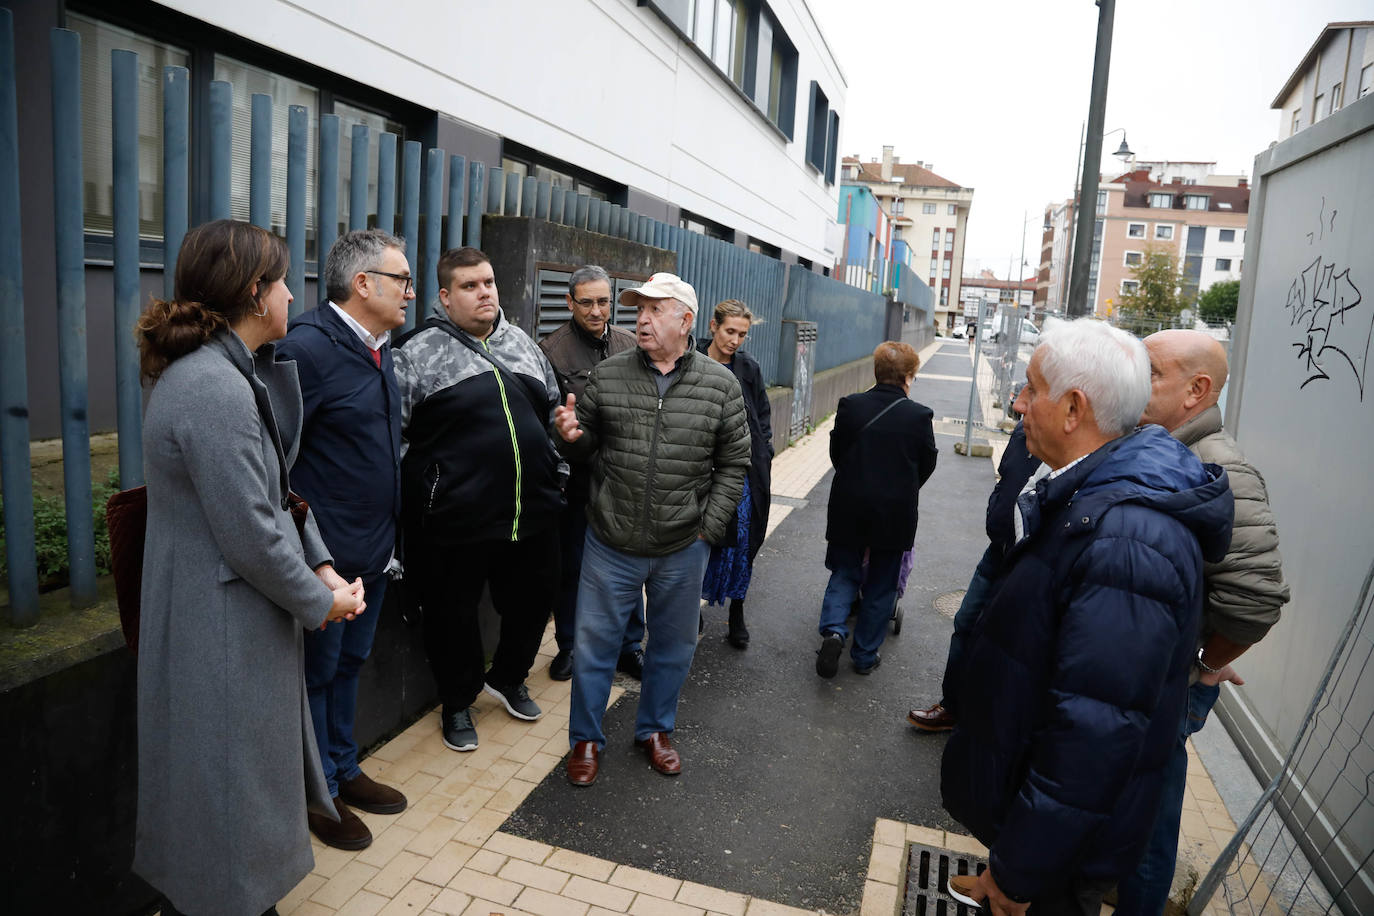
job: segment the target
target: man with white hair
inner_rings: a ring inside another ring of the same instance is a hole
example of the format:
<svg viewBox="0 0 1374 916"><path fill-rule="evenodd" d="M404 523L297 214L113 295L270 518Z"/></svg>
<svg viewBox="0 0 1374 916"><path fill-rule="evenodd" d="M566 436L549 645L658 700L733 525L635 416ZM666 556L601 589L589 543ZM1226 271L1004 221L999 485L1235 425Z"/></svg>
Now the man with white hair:
<svg viewBox="0 0 1374 916"><path fill-rule="evenodd" d="M644 592L648 635L634 738L655 770L670 776L680 773L681 758L670 742L680 693L691 664L697 640L700 586L712 546L723 539L734 521L750 459L750 438L740 385L728 369L696 350L690 332L698 305L693 287L671 273L656 273L642 286L621 292L621 303L637 308L636 348L604 359L592 369L582 396L567 395L566 404L555 411L554 425L570 456L592 467L587 530L575 624L568 775L572 785L589 786L595 781L605 737L601 724L627 622Z"/></svg>
<svg viewBox="0 0 1374 916"><path fill-rule="evenodd" d="M951 888L988 903L995 914L1095 914L1105 891L1136 866L1151 826L1186 695L1203 595L1203 562L1222 558L1229 543L1233 505L1225 470L1202 463L1160 426L1135 427L1151 395L1149 355L1139 340L1096 320L1086 319L1059 325L1043 334L1014 408L1023 415L1028 449L1044 463L1015 500L1014 539L957 673L961 715L943 754L941 787L945 808L989 848L989 868L977 878L951 879Z"/></svg>

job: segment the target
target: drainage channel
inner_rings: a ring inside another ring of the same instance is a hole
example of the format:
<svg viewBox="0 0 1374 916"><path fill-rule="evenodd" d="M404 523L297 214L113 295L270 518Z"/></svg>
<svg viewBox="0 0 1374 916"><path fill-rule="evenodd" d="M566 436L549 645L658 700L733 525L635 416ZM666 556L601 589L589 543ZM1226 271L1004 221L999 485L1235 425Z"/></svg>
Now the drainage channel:
<svg viewBox="0 0 1374 916"><path fill-rule="evenodd" d="M979 911L955 900L947 894L947 880L950 874L980 874L988 867L985 858L910 842L908 849L904 895L901 916L972 916Z"/></svg>

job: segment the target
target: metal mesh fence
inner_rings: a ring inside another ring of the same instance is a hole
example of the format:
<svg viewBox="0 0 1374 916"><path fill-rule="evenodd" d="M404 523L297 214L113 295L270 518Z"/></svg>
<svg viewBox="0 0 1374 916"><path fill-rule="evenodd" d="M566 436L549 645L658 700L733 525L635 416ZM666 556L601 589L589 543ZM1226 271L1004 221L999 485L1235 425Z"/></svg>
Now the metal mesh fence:
<svg viewBox="0 0 1374 916"><path fill-rule="evenodd" d="M1207 908L1235 914L1312 913L1374 914L1374 879L1370 866L1374 845L1374 699L1374 612L1370 595L1374 572L1373 564L1309 707L1304 723L1277 772L1193 896L1187 912L1196 916Z"/></svg>

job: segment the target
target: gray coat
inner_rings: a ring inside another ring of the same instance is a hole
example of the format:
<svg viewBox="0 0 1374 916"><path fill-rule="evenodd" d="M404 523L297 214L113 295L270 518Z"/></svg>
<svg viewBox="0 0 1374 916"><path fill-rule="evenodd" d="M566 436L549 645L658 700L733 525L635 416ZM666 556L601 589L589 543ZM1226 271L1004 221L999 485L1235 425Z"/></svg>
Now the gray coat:
<svg viewBox="0 0 1374 916"><path fill-rule="evenodd" d="M307 807L334 816L313 735L303 673L303 628L321 626L332 604L332 594L311 570L330 559L312 517L303 540L283 508L278 459L245 373L254 372L270 396L288 462L296 455L301 419L301 397L294 363L274 363L271 344L252 357L236 334L222 330L204 346L171 364L153 388L146 407L143 435L148 502L138 663L138 804L134 871L171 899L177 909L198 916L257 916L285 896L314 865L305 815Z"/></svg>

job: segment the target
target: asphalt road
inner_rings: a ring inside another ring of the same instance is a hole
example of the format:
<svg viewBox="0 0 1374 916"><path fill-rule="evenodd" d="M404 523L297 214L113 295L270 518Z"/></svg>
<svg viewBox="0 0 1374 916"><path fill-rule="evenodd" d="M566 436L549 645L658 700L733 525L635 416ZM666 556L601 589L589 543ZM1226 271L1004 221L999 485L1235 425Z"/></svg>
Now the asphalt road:
<svg viewBox="0 0 1374 916"><path fill-rule="evenodd" d="M674 741L684 757L683 775L671 779L655 773L632 743L636 693L627 693L606 715L607 746L597 784L584 790L569 786L560 767L531 795L502 828L529 838L679 878L797 906L841 913L858 911L877 817L946 829L959 829L939 805L939 759L945 738L918 733L904 722L907 709L937 701L950 628L950 619L933 608L935 598L963 588L985 545L982 512L994 478L990 461L955 456L952 435L936 435L941 452L936 472L922 491L915 566L904 597L902 634L886 638L882 666L868 678L854 674L845 655L837 678L823 681L814 674L819 603L828 575L822 564L829 474L781 524L760 551L745 611L753 642L745 652L725 643L725 609L707 609L707 628L682 697ZM912 396L932 407L937 418L963 415L967 406L967 382L917 380ZM964 345L946 345L923 371L934 375L969 376L969 361Z"/></svg>

